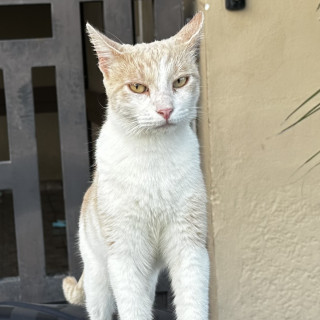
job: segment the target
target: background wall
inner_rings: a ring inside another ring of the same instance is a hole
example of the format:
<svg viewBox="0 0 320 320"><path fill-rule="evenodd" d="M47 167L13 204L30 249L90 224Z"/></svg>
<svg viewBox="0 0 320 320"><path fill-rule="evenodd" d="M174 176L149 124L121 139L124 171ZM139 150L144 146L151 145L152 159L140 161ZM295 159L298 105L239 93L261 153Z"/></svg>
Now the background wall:
<svg viewBox="0 0 320 320"><path fill-rule="evenodd" d="M230 12L225 9L223 0L198 0L198 7L205 11L206 19L204 43L201 58L203 85L203 112L200 129L202 148L210 198L210 229L209 242L212 264L212 319L224 320L319 319L320 311L320 165L307 173L320 159L315 159L296 174L293 173L303 162L320 149L320 112L284 134L276 135L284 127L283 120L302 102L320 87L320 12L316 11L319 0L283 0L255 1L247 0L247 7L244 11ZM317 103L319 99L309 103L293 120Z"/></svg>

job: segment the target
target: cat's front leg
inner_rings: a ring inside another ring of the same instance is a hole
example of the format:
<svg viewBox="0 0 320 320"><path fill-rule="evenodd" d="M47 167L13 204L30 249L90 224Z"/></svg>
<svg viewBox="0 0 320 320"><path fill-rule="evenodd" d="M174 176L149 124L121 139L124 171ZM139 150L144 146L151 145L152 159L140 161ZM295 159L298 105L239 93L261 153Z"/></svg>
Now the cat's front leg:
<svg viewBox="0 0 320 320"><path fill-rule="evenodd" d="M111 254L108 260L108 265L112 288L115 298L120 319L123 320L152 320L152 309L154 294L152 291L154 288L152 281L155 275L151 267L152 265L151 259L139 254L139 252L148 251L147 248L143 247L139 244L140 248L134 252L130 250L119 250L119 253L115 253Z"/></svg>
<svg viewBox="0 0 320 320"><path fill-rule="evenodd" d="M168 229L166 233L167 243L165 254L175 296L174 303L178 320L208 320L209 267L209 262L208 253L204 243L199 242L195 239L190 238L190 234L183 233L190 233L190 229L181 231L181 225L179 226L173 226Z"/></svg>
<svg viewBox="0 0 320 320"><path fill-rule="evenodd" d="M84 268L84 282L85 300L86 307L90 320L111 320L113 312L115 311L115 303L110 283L106 260L91 250L88 246L84 239L85 237L83 234L80 238Z"/></svg>

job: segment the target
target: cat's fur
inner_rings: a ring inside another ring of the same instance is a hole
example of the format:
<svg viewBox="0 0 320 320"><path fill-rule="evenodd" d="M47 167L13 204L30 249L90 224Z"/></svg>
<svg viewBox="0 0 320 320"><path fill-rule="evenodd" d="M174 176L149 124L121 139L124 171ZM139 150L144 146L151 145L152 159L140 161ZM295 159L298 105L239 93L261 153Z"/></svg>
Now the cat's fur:
<svg viewBox="0 0 320 320"><path fill-rule="evenodd" d="M207 225L206 218L206 193L200 166L198 140L189 123L196 117L199 94L199 76L196 59L204 14L198 13L178 34L169 39L148 44L124 45L114 42L88 25L87 29L99 59L99 66L104 76L104 83L108 97L108 115L96 144L96 170L93 182L84 197L79 224L79 236L80 250L84 265L83 275L78 283L73 277L64 278L63 287L67 300L72 303L85 304L91 320L111 320L111 315L117 307L121 320L152 320L152 308L159 271L164 268L168 268L175 297L176 314L179 320L208 320L208 292L209 264L206 246ZM147 92L140 94L132 92L128 86L133 83L140 83L150 88ZM177 78L189 76L187 84L174 90L173 83ZM158 111L164 108L174 109L167 121Z"/></svg>

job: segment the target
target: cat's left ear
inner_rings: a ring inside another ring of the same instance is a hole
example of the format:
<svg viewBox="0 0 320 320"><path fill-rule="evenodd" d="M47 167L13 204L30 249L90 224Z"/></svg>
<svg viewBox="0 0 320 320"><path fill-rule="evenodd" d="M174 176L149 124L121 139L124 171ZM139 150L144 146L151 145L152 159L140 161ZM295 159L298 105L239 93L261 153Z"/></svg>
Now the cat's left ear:
<svg viewBox="0 0 320 320"><path fill-rule="evenodd" d="M197 49L199 45L201 38L202 33L202 29L204 22L204 15L202 12L198 12L173 38L178 42L186 45L191 49Z"/></svg>
<svg viewBox="0 0 320 320"><path fill-rule="evenodd" d="M122 45L110 39L106 36L97 30L88 23L86 25L88 35L93 46L97 54L99 61L99 67L102 73L108 74L108 70L112 63L117 57L122 56L123 49Z"/></svg>

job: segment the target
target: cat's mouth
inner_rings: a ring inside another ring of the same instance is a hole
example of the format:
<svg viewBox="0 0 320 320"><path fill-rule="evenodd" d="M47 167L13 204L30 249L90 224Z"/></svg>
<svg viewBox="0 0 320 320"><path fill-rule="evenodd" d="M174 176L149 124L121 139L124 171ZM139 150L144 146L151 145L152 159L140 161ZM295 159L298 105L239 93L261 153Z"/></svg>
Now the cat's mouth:
<svg viewBox="0 0 320 320"><path fill-rule="evenodd" d="M169 119L166 121L146 122L140 123L141 127L142 128L150 130L162 130L171 128L175 127L177 123L176 122Z"/></svg>
<svg viewBox="0 0 320 320"><path fill-rule="evenodd" d="M175 125L176 124L168 121L166 121L166 122L161 124L156 127L157 128L167 128L171 127Z"/></svg>

